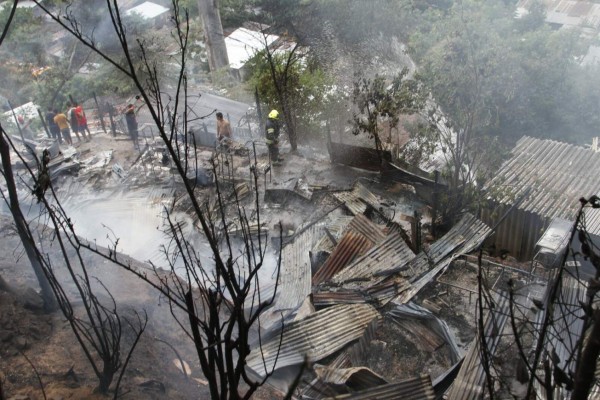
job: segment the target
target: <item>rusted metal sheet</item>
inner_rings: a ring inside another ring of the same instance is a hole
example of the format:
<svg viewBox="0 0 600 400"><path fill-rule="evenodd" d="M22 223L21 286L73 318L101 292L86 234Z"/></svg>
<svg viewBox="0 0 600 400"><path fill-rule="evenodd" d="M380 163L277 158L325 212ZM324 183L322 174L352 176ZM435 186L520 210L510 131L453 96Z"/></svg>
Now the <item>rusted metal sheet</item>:
<svg viewBox="0 0 600 400"><path fill-rule="evenodd" d="M339 285L352 281L356 281L356 285L365 287L365 281L371 285L378 283L385 278L381 276L376 276L376 272L388 270L405 265L414 258L414 254L408 247L398 233L393 233L387 238L364 255L356 260L346 268L335 275L332 280Z"/></svg>
<svg viewBox="0 0 600 400"><path fill-rule="evenodd" d="M334 197L346 205L346 206L354 215L363 214L369 206L377 210L381 207L380 203L376 196L359 182L357 182L352 191L338 192L333 194Z"/></svg>
<svg viewBox="0 0 600 400"><path fill-rule="evenodd" d="M483 398L487 389L485 385L485 370L482 364L481 349L481 344L482 340L478 334L471 344L468 352L457 376L449 391L447 398L450 400L478 400ZM486 339L487 351L489 359L493 360L495 352L498 346L501 336L502 331L508 319L509 311L508 295L500 295L497 300L493 310L489 310L484 323L484 327L483 331Z"/></svg>
<svg viewBox="0 0 600 400"><path fill-rule="evenodd" d="M396 296L393 297L393 301L398 304L404 304L408 302L440 273L449 266L453 259L454 258L447 258L435 264L435 267L415 281L408 283L396 292ZM385 304L384 298L380 299L380 303ZM388 299L392 301L392 298Z"/></svg>
<svg viewBox="0 0 600 400"><path fill-rule="evenodd" d="M356 287L352 288L341 288L334 286L321 286L313 288L313 302L316 308L329 306L335 304L348 304L365 303L372 304L377 307L382 307L401 294L405 293L413 288L408 280L400 276L395 276L383 282L370 286L366 283L364 289L357 283Z"/></svg>
<svg viewBox="0 0 600 400"><path fill-rule="evenodd" d="M379 226L373 222L363 215L356 215L352 220L348 226L346 231L353 231L359 233L374 243L378 243L385 239L386 235L384 233L384 227Z"/></svg>
<svg viewBox="0 0 600 400"><path fill-rule="evenodd" d="M325 383L318 377L309 382L306 386L302 388L300 398L303 399L321 399L327 396L335 395L339 393L334 389L332 389L330 384ZM352 367L348 351L342 351L339 355L335 357L331 363L326 367L333 369L343 369ZM366 332L368 331L373 322L367 327ZM363 340L364 334L359 340Z"/></svg>
<svg viewBox="0 0 600 400"><path fill-rule="evenodd" d="M397 267L381 273L391 275L397 273L407 277L413 282L417 281L420 277L424 275L447 257L454 258L472 251L480 245L491 232L491 229L485 224L467 212L453 228L441 238L432 244L429 249L420 253L405 265Z"/></svg>
<svg viewBox="0 0 600 400"><path fill-rule="evenodd" d="M331 278L336 273L341 270L347 265L356 257L362 254L372 247L374 244L362 235L354 232L347 232L335 248L325 263L317 272L313 277L312 281L313 285L317 285Z"/></svg>
<svg viewBox="0 0 600 400"><path fill-rule="evenodd" d="M312 290L318 295L320 300L336 301L357 300L358 296L351 291L363 295L366 302L376 302L379 306L383 306L393 299L400 304L407 302L455 259L461 255L469 253L479 246L491 232L490 228L470 214L465 214L461 220L445 235L428 249L411 258L412 253L399 237L390 237L353 263L334 277L328 287L320 287ZM338 292L334 295L325 293L328 292Z"/></svg>
<svg viewBox="0 0 600 400"><path fill-rule="evenodd" d="M447 324L428 310L414 303L400 304L395 307L386 314L396 322L402 326L407 327L409 331L416 333L409 327L414 327L418 324L424 328L416 327L421 332L418 336L426 340L432 347L432 351L436 349L443 343L447 343L450 351L452 364L458 362L461 357L460 352L452 334L451 334Z"/></svg>
<svg viewBox="0 0 600 400"><path fill-rule="evenodd" d="M376 244L386 238L380 228L362 215L357 215L348 226L344 235L324 264L313 277L313 285L317 285L329 279L344 268L356 258L362 255Z"/></svg>
<svg viewBox="0 0 600 400"><path fill-rule="evenodd" d="M352 305L338 305L316 312L301 320L292 322L285 326L281 337L275 333L259 347L253 349L247 360L247 366L262 377L271 370L302 363L306 359L310 362L314 362L324 358L344 347L348 343L361 337L370 322L381 315L372 306L364 304L354 304Z"/></svg>
<svg viewBox="0 0 600 400"><path fill-rule="evenodd" d="M317 289L312 295L313 303L316 308L321 308L337 304L357 304L366 303L367 299L364 294L363 294L358 291L349 289L336 291L320 290Z"/></svg>
<svg viewBox="0 0 600 400"><path fill-rule="evenodd" d="M433 179L424 171L419 170L415 171L411 171L399 165L391 163L386 163L381 173L381 177L382 181L390 181L406 183L414 186L417 195L429 203L434 202L434 194L447 191L447 185L441 182L437 182Z"/></svg>
<svg viewBox="0 0 600 400"><path fill-rule="evenodd" d="M364 367L357 367L340 369L336 369L320 366L315 366L315 371L318 377L324 382L330 384L347 386L355 390L364 390L388 383L385 379L368 368Z"/></svg>
<svg viewBox="0 0 600 400"><path fill-rule="evenodd" d="M351 216L344 216L333 217L325 223L324 231L325 231L321 238L313 248L313 252L324 252L331 253L334 249L343 234L350 223L355 217Z"/></svg>
<svg viewBox="0 0 600 400"><path fill-rule="evenodd" d="M412 288L410 282L406 279L400 276L394 276L382 282L368 288L363 291L367 294L367 299L373 299L376 303L378 307L382 307L398 296L399 293L404 293Z"/></svg>
<svg viewBox="0 0 600 400"><path fill-rule="evenodd" d="M434 400L435 396L429 375L420 375L422 376L398 382L382 385L373 388L333 397L329 399L342 400L370 400L374 399L383 400Z"/></svg>
<svg viewBox="0 0 600 400"><path fill-rule="evenodd" d="M496 248L506 250L512 255L522 260L532 258L533 247L544 230L555 217L573 221L579 207L579 198L597 194L600 188L600 175L596 173L600 168L600 153L581 147L551 140L543 140L524 136L517 143L512 152L512 158L505 162L487 188L505 188L493 197L495 212L488 211L483 214L484 220L491 225L512 205L515 200L527 194L517 207L497 229L494 238ZM592 234L600 234L600 223L594 222L590 227ZM593 220L600 222L600 218Z"/></svg>
<svg viewBox="0 0 600 400"><path fill-rule="evenodd" d="M381 164L379 156L375 149L333 142L329 142L329 152L332 164L333 163L341 164L363 169L375 171L379 171ZM387 161L391 161L391 153L388 151L381 151L382 158Z"/></svg>
<svg viewBox="0 0 600 400"><path fill-rule="evenodd" d="M448 237L449 240L440 245L453 246L457 236L463 240L461 245L453 250L444 258L434 263L432 268L427 271L427 266L423 264L424 259L417 256L417 260L415 269L420 270L426 270L425 274L419 274L409 277L411 285L407 288L398 294L394 301L399 304L403 304L409 301L440 273L448 267L452 261L461 256L471 252L481 245L486 238L490 235L491 230L487 225L475 218L470 214L466 214L456 226L452 228L450 232L437 242L434 245Z"/></svg>
<svg viewBox="0 0 600 400"><path fill-rule="evenodd" d="M312 197L312 193L300 179L294 179L284 183L277 187L270 187L265 189L264 198L265 203L285 204L292 201L296 201L302 204L310 204Z"/></svg>
<svg viewBox="0 0 600 400"><path fill-rule="evenodd" d="M370 353L370 348L372 340L374 339L377 331L380 327L382 323L382 319L374 319L368 325L360 339L354 344L348 347L345 351L350 361L350 365L355 366L364 365Z"/></svg>

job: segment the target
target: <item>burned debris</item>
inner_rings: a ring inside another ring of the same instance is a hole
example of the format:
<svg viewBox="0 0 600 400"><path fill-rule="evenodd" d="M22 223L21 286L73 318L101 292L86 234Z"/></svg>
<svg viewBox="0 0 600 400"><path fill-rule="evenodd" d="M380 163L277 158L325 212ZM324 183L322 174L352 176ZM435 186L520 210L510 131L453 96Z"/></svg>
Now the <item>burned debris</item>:
<svg viewBox="0 0 600 400"><path fill-rule="evenodd" d="M185 61L200 53L188 13L174 0L171 37L179 42L167 50L170 62L163 65L147 57L151 40L124 40L133 32L120 23L117 1L106 4L125 58L104 52L85 24L79 24L70 6L32 2L77 41L133 80L129 99L98 99L88 108L93 139L82 109L71 96L66 116L49 108L45 119L37 109L47 134L34 135L35 125L11 111L18 134L11 137L0 127L16 155L2 170L18 171L19 193L11 187L11 205L22 196L35 220L46 211L54 224L54 231L45 230L37 256L50 264L48 237L63 237L73 245L84 272L86 288L81 290L61 242L61 249L86 310L101 308L89 326L98 333L116 321L111 350L98 352L105 362L119 359L121 333L117 302L104 285L112 306L103 308L93 294L81 253L88 251L155 288L181 329L199 363L191 363L164 339L177 356L174 365L179 377L205 386L213 398L249 398L265 384L281 396L307 399L395 399L580 398L600 393L595 371L600 346L596 340L600 324L596 295L600 285L597 177L598 153L570 145L526 137L518 141L511 158L499 170L500 158L480 167L480 160L496 150L479 137L479 131L494 132L477 98L453 108L427 81L411 80L418 68L398 41L409 62L393 82L373 71L380 94L368 95L371 78L362 76L363 86L355 82L352 107L344 104L351 93L329 82L318 83L328 102L304 90L303 70L319 72L319 66L303 58L306 50L286 34L276 38L269 33L280 27L255 26L251 37L264 42L267 72L254 87L257 109L215 95L198 82L201 61ZM375 149L342 142L351 113L355 129L375 140ZM168 8L160 6L155 16L144 15L152 3L146 2L133 10L163 34ZM236 59L233 74L240 78L264 56L255 42L253 60ZM169 385L151 378L138 385L168 398ZM399 132L400 113L414 118L415 130ZM231 34L228 46L241 50L234 39L249 40L243 27ZM146 318L139 317L131 352L146 328ZM307 92L306 108L287 92ZM405 97L394 99L387 96L407 83ZM118 364L99 387L106 394ZM86 61L76 69L86 73L98 67ZM461 122L464 104L473 104L466 123ZM100 335L90 343L96 349L109 340ZM289 140L280 140L279 112ZM337 114L336 141L331 136L332 114ZM32 72L36 79L52 72L43 67ZM67 115L78 141L71 141ZM451 50L461 49L458 33ZM499 75L483 68L481 77ZM74 333L90 337L89 327ZM12 159L3 144L3 161ZM136 42L142 55L129 51ZM276 96L264 89L274 83ZM58 293L66 295L53 274ZM69 301L65 318L74 315ZM216 81L214 59L208 62ZM94 370L97 365L82 346ZM285 75L297 67L299 76ZM264 110L272 110L265 125ZM114 392L119 397L120 374ZM13 334L2 328L3 339ZM0 375L0 398L5 380ZM375 104L384 96L389 104ZM127 255L148 263L134 263ZM322 143L327 132L327 154Z"/></svg>
<svg viewBox="0 0 600 400"><path fill-rule="evenodd" d="M278 291L273 305L261 314L261 342L253 342L246 367L259 380L274 372L267 382L284 394L300 370L302 375L295 392L298 397L307 399L416 398L438 398L445 393L448 398L483 398L488 389L490 373L494 376L494 389L512 394L525 390L516 378L514 360L506 359L506 353L514 350L511 328L530 329L523 347L536 348L535 326L544 318L544 291L549 278L547 267L556 266L555 257L547 254L528 269L519 264L498 263L489 258L479 262L468 254L481 247L493 230L468 212L445 234L429 243L422 242L423 234L414 235L413 229L423 229L418 220L399 211L390 194L374 179L361 179L354 169L354 181L350 186L340 187L336 174L296 155L288 155L287 162L296 168L270 171L266 151L234 142L227 151L201 147L181 148L199 162L189 169L188 181L195 185L199 197L204 198L210 220L219 221L217 198L212 195L218 182L226 210L238 202L249 205L254 202L253 190L259 190L264 201L260 223L250 214L246 225L237 223L232 214L226 232L237 241L246 235L263 237L272 249L282 246L280 279L274 286L273 277L262 277L260 295L266 299ZM190 206L184 197L173 195L172 173L160 144L142 136L146 146L126 163L115 162L115 150L79 151L64 152L49 162L59 165L68 161L77 165L75 180L131 190L163 184L164 206L185 216ZM559 355L554 368L565 371L573 368L568 357L574 348L564 348L563 342L578 340L581 323L577 324L582 309L568 311L555 309L553 319L566 312L575 319L553 328L552 336L571 335L556 342L546 342L547 351ZM565 292L567 306L585 300L578 282L566 280L560 288L580 288L575 296ZM567 243L563 234L555 246L540 241L546 253L562 254ZM484 274L489 292L480 304L478 274ZM324 171L323 175L306 178L306 168ZM246 170L262 168L256 179L248 179ZM484 323L480 328L476 311L483 308ZM183 222L182 226L191 233L198 228ZM542 304L542 310L534 314L535 304ZM54 180L61 176L61 169L55 170ZM282 221L281 236L276 221ZM561 326L574 328L565 331Z"/></svg>

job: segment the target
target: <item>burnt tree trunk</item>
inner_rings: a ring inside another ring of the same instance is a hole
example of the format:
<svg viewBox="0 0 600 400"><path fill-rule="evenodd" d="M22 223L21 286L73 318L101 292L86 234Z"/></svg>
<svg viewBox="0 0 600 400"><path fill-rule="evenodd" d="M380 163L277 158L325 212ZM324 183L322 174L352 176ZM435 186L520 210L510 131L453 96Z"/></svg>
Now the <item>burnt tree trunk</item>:
<svg viewBox="0 0 600 400"><path fill-rule="evenodd" d="M214 72L222 68L228 67L229 63L220 15L219 8L219 0L198 0L199 11L204 31L206 47L210 71Z"/></svg>
<svg viewBox="0 0 600 400"><path fill-rule="evenodd" d="M10 159L10 150L9 145L4 136L5 134L4 130L0 126L0 156L8 193L10 210L14 220L16 228L28 258L31 264L40 286L42 297L46 311L54 311L57 307L57 303L50 285L37 254L35 246L35 241L27 227L27 222L21 211L19 202Z"/></svg>

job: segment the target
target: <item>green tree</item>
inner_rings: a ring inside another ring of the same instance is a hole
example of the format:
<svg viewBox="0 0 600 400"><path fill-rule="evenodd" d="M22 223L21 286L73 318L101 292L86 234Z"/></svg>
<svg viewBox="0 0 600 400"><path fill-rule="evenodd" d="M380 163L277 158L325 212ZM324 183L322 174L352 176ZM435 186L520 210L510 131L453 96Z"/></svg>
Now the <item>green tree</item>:
<svg viewBox="0 0 600 400"><path fill-rule="evenodd" d="M377 75L373 78L359 78L354 84L353 99L356 109L352 119L354 125L353 134L366 134L373 140L381 162L383 162L382 156L381 123L385 121L393 128L398 125L400 115L420 112L425 104L418 82L407 77L409 71L405 68L389 81L383 76Z"/></svg>
<svg viewBox="0 0 600 400"><path fill-rule="evenodd" d="M251 73L248 83L251 91L258 90L260 100L270 108L276 108L282 112L292 149L296 149L298 139L307 137L323 130L320 124L326 117L329 106L334 97L330 95L333 88L330 77L319 67L315 60L298 52L295 48L293 51L274 53L270 50L266 50L258 54L248 63Z"/></svg>
<svg viewBox="0 0 600 400"><path fill-rule="evenodd" d="M447 163L442 172L450 188L445 209L449 211L450 219L465 207L477 205L479 197L477 187L484 183L502 161L503 149L510 146L523 135L557 138L575 130L587 131L585 122L571 120L564 109L578 103L574 78L582 72L574 57L581 53L577 32L555 32L538 22L525 25L514 17L514 5L501 2L465 0L456 3L448 10L429 10L422 20L430 22L411 36L410 51L419 66L417 76L432 97L427 116L430 124L436 125L438 148L444 152ZM571 116L581 116L581 110L572 110Z"/></svg>
<svg viewBox="0 0 600 400"><path fill-rule="evenodd" d="M6 79L0 90L0 95L7 98L17 105L30 101L33 97L34 89L31 84L32 78L31 72L33 68L44 65L47 56L43 50L44 46L43 36L39 35L43 20L33 14L32 10L27 8L17 8L9 27L7 24L12 7L5 6L0 11L0 26L8 26L8 28L3 45L0 49L0 56L4 60L0 65L0 74L5 77L11 77L10 81Z"/></svg>

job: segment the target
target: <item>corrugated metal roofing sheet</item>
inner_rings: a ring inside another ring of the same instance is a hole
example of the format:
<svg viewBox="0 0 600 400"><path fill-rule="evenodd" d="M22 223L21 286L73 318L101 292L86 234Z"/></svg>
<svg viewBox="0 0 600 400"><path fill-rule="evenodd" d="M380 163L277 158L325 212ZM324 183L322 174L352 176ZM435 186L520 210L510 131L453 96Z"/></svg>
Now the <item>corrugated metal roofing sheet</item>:
<svg viewBox="0 0 600 400"><path fill-rule="evenodd" d="M578 209L580 196L587 197L600 191L600 176L597 172L600 168L600 153L596 153L591 150L565 143L549 140L544 140L528 137L522 137L517 143L512 152L512 158L505 163L487 187L505 188L509 189L509 193L494 199L501 204L512 204L513 201L529 191L528 195L518 206L519 210L539 215L547 219L561 218L569 220L573 220ZM594 233L600 233L600 224L593 225Z"/></svg>
<svg viewBox="0 0 600 400"><path fill-rule="evenodd" d="M393 233L382 242L373 248L364 255L353 262L346 268L338 273L333 277L332 281L339 284L352 280L357 280L363 283L358 285L364 286L364 281L369 281L372 285L379 282L385 278L373 276L378 272L392 269L396 267L400 267L404 265L414 258L414 254L408 247L398 233Z"/></svg>
<svg viewBox="0 0 600 400"><path fill-rule="evenodd" d="M412 283L418 280L423 275L432 269L440 262L450 255L454 258L462 254L468 253L480 245L491 232L491 229L485 224L470 214L466 213L457 224L452 227L450 231L441 238L432 244L429 249L420 253L404 266L397 267L389 271L389 273L399 273L404 276L408 276Z"/></svg>
<svg viewBox="0 0 600 400"><path fill-rule="evenodd" d="M461 220L445 235L433 244L427 252L423 251L416 256L409 257L413 254L399 237L390 235L381 245L377 246L333 278L330 285L325 284L313 289L314 298L324 305L337 301L342 303L359 301L361 295L368 302L376 302L383 306L393 299L400 304L408 301L440 272L445 268L458 256L469 253L479 246L492 231L488 226L469 214L465 214Z"/></svg>
<svg viewBox="0 0 600 400"><path fill-rule="evenodd" d="M357 182L352 191L334 193L333 196L345 204L354 215L363 214L366 210L368 205L378 210L380 206L378 198L359 182Z"/></svg>
<svg viewBox="0 0 600 400"><path fill-rule="evenodd" d="M313 285L316 285L327 280L340 271L350 263L357 257L363 254L377 243L383 240L385 236L380 228L363 215L359 214L352 221L348 226L345 233L342 238L326 261L313 277Z"/></svg>
<svg viewBox="0 0 600 400"><path fill-rule="evenodd" d="M337 304L357 304L366 303L367 299L364 294L356 290L350 289L344 289L336 291L328 291L327 289L321 290L317 289L317 291L314 291L312 297L314 306L317 308L325 307Z"/></svg>
<svg viewBox="0 0 600 400"><path fill-rule="evenodd" d="M397 305L385 315L391 317L395 320L400 321L420 322L427 327L427 329L433 333L444 342L448 344L451 355L451 362L454 363L458 362L461 357L460 351L446 322L437 317L430 311L414 303Z"/></svg>
<svg viewBox="0 0 600 400"><path fill-rule="evenodd" d="M354 216L339 216L331 218L325 224L324 230L326 229L329 234L325 233L313 248L313 251L317 252L320 251L325 251L330 253L334 250L337 243L345 231L347 227L354 218ZM335 243L332 239L333 236Z"/></svg>
<svg viewBox="0 0 600 400"><path fill-rule="evenodd" d="M303 319L292 322L284 327L282 339L279 335L274 335L264 343L261 348L253 349L247 360L247 366L260 375L264 376L266 372L270 372L274 367L278 369L287 366L300 364L307 358L309 362L315 362L329 355L342 348L348 343L361 337L365 329L374 318L379 318L380 314L371 306L364 304L355 304L351 305L339 305L327 308L310 315Z"/></svg>
<svg viewBox="0 0 600 400"><path fill-rule="evenodd" d="M362 335L357 342L349 346L337 356L327 367L330 369L343 369L355 366L363 365L371 342L375 336L375 333L381 323L381 319L374 319L367 327ZM303 388L300 398L305 399L321 399L327 396L332 396L341 393L320 379L316 378Z"/></svg>
<svg viewBox="0 0 600 400"><path fill-rule="evenodd" d="M485 384L485 370L482 365L480 352L481 340L478 334L471 344L461 368L456 378L449 391L447 398L450 400L477 400L481 399L486 391ZM508 319L509 308L509 302L507 296L500 296L494 307L493 311L489 310L484 323L484 332L489 356L492 360L501 337L501 333Z"/></svg>
<svg viewBox="0 0 600 400"><path fill-rule="evenodd" d="M351 232L347 232L340 241L326 261L316 273L313 277L313 285L316 285L329 279L337 272L341 270L357 256L364 253L373 246L373 243L359 233Z"/></svg>
<svg viewBox="0 0 600 400"><path fill-rule="evenodd" d="M315 371L317 375L323 382L338 385L347 385L355 390L362 390L371 388L388 383L385 379L368 368L364 367L357 367L338 369L331 368L320 366L315 366Z"/></svg>
<svg viewBox="0 0 600 400"><path fill-rule="evenodd" d="M300 305L311 292L311 281L312 277L311 264L309 252L313 245L321 228L319 225L313 225L302 233L282 249L280 279L278 291L278 298L275 305L275 310L286 310L293 309Z"/></svg>
<svg viewBox="0 0 600 400"><path fill-rule="evenodd" d="M374 243L378 243L385 239L386 235L383 233L384 227L379 226L371 221L366 217L361 214L354 217L346 229L348 231L353 231L361 234Z"/></svg>
<svg viewBox="0 0 600 400"><path fill-rule="evenodd" d="M379 386L374 388L343 395L336 396L332 399L340 400L344 399L361 400L370 400L374 399L383 400L431 400L435 399L433 388L429 375L420 375L422 376L402 381Z"/></svg>

